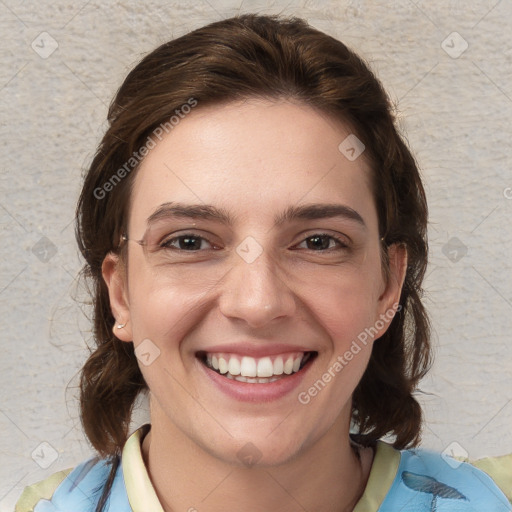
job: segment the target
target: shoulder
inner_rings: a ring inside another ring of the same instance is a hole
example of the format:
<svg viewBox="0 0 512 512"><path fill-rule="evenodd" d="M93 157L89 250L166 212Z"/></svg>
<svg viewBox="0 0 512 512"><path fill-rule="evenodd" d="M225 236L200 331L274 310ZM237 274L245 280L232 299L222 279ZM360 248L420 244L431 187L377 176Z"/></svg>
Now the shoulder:
<svg viewBox="0 0 512 512"><path fill-rule="evenodd" d="M81 512L94 512L108 478L111 468L110 462L96 458L92 458L85 461L73 469L59 472L36 484L26 487L16 505L15 512ZM108 504L104 511L113 510L121 512L130 511L124 486L121 467L119 465L114 481Z"/></svg>
<svg viewBox="0 0 512 512"><path fill-rule="evenodd" d="M51 475L51 476L44 480L26 487L15 506L15 512L32 512L36 503L42 499L46 499L47 500L51 498L55 490L72 470L73 469L68 469Z"/></svg>
<svg viewBox="0 0 512 512"><path fill-rule="evenodd" d="M496 457L489 457L470 462L472 465L483 471L490 476L507 497L512 504L512 453L509 454Z"/></svg>
<svg viewBox="0 0 512 512"><path fill-rule="evenodd" d="M512 507L504 494L488 474L472 465L438 453L422 449L400 450L400 461L394 481L379 511L386 512L393 510L398 506L400 510L413 512L436 510L444 510L466 512L512 512Z"/></svg>

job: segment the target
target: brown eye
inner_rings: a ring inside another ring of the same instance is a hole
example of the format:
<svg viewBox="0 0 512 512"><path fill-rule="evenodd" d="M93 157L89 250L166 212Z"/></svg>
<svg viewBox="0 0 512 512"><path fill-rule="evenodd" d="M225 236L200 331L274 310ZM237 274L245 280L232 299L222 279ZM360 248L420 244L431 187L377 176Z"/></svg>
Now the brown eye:
<svg viewBox="0 0 512 512"><path fill-rule="evenodd" d="M160 245L165 249L188 251L194 252L203 249L210 249L214 248L210 242L205 238L192 234L186 234L175 237L168 239Z"/></svg>
<svg viewBox="0 0 512 512"><path fill-rule="evenodd" d="M316 234L306 238L299 246L305 243L308 250L317 251L324 251L332 249L336 247L345 248L348 246L338 238L331 235L323 234Z"/></svg>

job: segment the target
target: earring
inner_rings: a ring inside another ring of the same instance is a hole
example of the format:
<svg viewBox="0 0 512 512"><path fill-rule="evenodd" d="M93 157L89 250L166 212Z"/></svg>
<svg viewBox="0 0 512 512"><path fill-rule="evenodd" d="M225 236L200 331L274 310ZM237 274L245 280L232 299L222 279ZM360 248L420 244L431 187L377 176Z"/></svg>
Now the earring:
<svg viewBox="0 0 512 512"><path fill-rule="evenodd" d="M122 324L118 324L116 327L118 328L116 329L121 329L125 327L126 325L126 323Z"/></svg>

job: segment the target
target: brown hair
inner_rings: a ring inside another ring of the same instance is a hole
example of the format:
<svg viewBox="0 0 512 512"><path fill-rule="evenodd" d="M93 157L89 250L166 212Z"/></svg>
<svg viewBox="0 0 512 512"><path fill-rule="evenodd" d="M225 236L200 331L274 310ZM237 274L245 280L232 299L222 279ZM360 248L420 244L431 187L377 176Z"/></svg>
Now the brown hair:
<svg viewBox="0 0 512 512"><path fill-rule="evenodd" d="M193 98L199 107L251 97L286 98L304 103L349 125L366 147L365 154L373 170L373 187L384 248L396 242L407 248L408 265L400 303L402 307L379 342L374 345L369 365L353 396L353 423L359 430L358 441L368 444L387 434L395 436L394 447L401 448L418 444L422 418L421 409L413 394L421 377L427 372L431 361L428 319L421 300L421 286L427 262L427 209L425 195L415 160L394 125L393 108L383 88L363 60L341 42L309 26L303 19L249 14L213 23L162 45L144 58L127 76L111 105L108 114L109 126L86 176L77 209L77 240L85 260L84 275L92 281L93 289L95 350L84 365L81 376L81 416L85 432L95 449L103 456L116 456L127 438L133 404L138 394L147 388L138 367L132 345L120 341L111 333L114 322L101 269L103 260L110 251L117 252L120 238L125 230L131 190L136 167L114 183L112 178L144 144L155 129Z"/></svg>

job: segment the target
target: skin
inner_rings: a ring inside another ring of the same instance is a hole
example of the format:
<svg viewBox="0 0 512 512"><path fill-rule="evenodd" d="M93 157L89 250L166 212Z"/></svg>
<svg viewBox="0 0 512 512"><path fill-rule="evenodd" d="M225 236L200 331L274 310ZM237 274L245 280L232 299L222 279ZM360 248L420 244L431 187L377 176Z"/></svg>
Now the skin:
<svg viewBox="0 0 512 512"><path fill-rule="evenodd" d="M399 301L406 265L406 251L393 246L389 250L389 279L382 268L377 213L370 185L370 169L363 155L350 162L337 148L350 132L348 127L302 104L283 100L252 99L242 102L204 107L198 106L149 152L135 177L128 227L129 239L140 240L146 232L148 217L163 203L209 204L225 210L234 218L233 226L202 219L180 219L164 224L182 235L194 227L196 233L215 242L222 250L175 256L167 265L136 243L128 242L126 265L111 253L104 261L103 274L109 290L113 315L127 326L114 332L119 338L136 346L148 338L161 352L149 366L139 365L150 390L151 431L143 442L143 457L165 511L189 510L219 512L235 502L239 511L351 511L366 485L373 454L371 449L363 450L360 463L349 443L351 396L366 367L374 340L369 342L306 406L297 401L298 392L305 391L347 351L360 332L373 325ZM276 400L264 402L240 402L223 393L205 377L195 353L215 344L244 342L269 345L273 343L298 344L318 353L299 388ZM365 224L344 218L294 220L275 227L273 218L288 207L315 203L343 204L358 212ZM248 236L255 238L263 252L249 264L235 252L238 245ZM329 250L317 251L307 240L316 233L341 236L348 248L329 242ZM256 447L261 458L250 468L243 465L236 453L249 442ZM375 338L382 335L390 323L386 322Z"/></svg>

